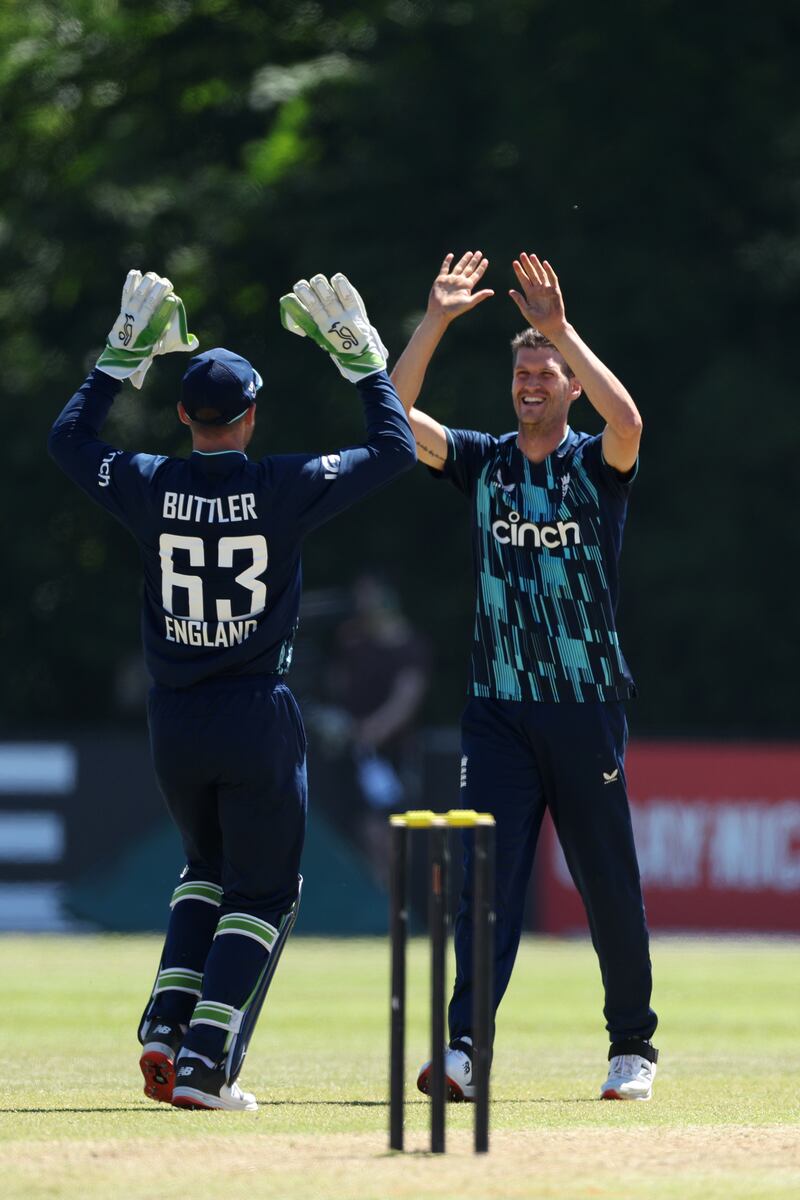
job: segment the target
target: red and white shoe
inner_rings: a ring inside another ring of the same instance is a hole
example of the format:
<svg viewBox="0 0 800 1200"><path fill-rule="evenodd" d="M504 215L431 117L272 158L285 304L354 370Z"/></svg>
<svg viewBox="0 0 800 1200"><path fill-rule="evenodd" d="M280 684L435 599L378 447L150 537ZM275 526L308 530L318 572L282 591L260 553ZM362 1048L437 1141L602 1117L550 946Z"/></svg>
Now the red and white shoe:
<svg viewBox="0 0 800 1200"><path fill-rule="evenodd" d="M148 1026L139 1062L144 1079L144 1094L154 1100L171 1104L175 1075L175 1063L184 1035L183 1028L154 1018Z"/></svg>
<svg viewBox="0 0 800 1200"><path fill-rule="evenodd" d="M472 1077L472 1066L471 1055L472 1041L470 1037L461 1037L444 1049L444 1063L447 1100L451 1102L474 1101L475 1089ZM428 1060L420 1069L417 1080L417 1087L423 1094L430 1095L432 1062Z"/></svg>
<svg viewBox="0 0 800 1200"><path fill-rule="evenodd" d="M601 1100L650 1100L657 1067L656 1062L637 1054L625 1054L611 1057L609 1061L609 1074L601 1089Z"/></svg>

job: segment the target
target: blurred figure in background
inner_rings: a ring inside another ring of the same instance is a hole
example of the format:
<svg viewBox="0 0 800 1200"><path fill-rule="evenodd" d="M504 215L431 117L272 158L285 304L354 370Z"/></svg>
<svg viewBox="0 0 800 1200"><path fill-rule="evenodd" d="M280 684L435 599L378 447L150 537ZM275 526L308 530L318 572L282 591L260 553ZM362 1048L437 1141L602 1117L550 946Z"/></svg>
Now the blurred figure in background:
<svg viewBox="0 0 800 1200"><path fill-rule="evenodd" d="M326 688L332 704L314 709L314 723L328 757L338 761L338 787L334 788L332 816L341 832L352 838L367 857L377 881L385 884L388 867L388 813L415 806L419 791L418 751L414 726L429 684L429 647L402 612L396 591L377 574L365 572L355 580L352 590L352 613L336 629Z"/></svg>

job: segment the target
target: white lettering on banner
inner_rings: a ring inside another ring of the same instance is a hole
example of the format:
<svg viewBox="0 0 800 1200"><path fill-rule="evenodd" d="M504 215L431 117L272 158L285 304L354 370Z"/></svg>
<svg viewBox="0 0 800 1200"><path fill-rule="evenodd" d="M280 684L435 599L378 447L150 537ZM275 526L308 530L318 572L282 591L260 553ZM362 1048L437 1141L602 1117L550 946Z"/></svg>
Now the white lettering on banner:
<svg viewBox="0 0 800 1200"><path fill-rule="evenodd" d="M772 814L764 813L757 804L726 804L721 806L716 819L709 849L709 881L713 887L746 890L757 889L762 886L763 863L762 858L762 818Z"/></svg>
<svg viewBox="0 0 800 1200"><path fill-rule="evenodd" d="M728 803L722 806L710 848L709 881L714 887L747 890L769 888L783 892L800 891L800 802L786 801L771 806L756 802L745 804Z"/></svg>
<svg viewBox="0 0 800 1200"><path fill-rule="evenodd" d="M705 803L690 804L657 799L647 806L632 806L635 839L643 880L658 882L658 886L679 888L700 886L703 878L705 839L709 813Z"/></svg>
<svg viewBox="0 0 800 1200"><path fill-rule="evenodd" d="M714 890L800 892L800 800L788 799L776 803L760 800L687 801L659 798L646 805L630 805L643 886L669 890L686 890L705 887ZM554 839L552 867L558 881L566 886L572 882L560 845Z"/></svg>

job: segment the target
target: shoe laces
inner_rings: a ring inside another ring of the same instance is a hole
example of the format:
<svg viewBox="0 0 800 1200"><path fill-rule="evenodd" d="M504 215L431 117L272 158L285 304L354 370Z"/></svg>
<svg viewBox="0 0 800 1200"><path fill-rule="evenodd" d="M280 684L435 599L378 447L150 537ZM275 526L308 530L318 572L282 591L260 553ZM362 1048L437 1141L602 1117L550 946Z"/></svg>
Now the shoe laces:
<svg viewBox="0 0 800 1200"><path fill-rule="evenodd" d="M647 1060L638 1055L622 1055L612 1058L610 1066L610 1075L624 1079L632 1079L638 1076L650 1073L650 1065Z"/></svg>

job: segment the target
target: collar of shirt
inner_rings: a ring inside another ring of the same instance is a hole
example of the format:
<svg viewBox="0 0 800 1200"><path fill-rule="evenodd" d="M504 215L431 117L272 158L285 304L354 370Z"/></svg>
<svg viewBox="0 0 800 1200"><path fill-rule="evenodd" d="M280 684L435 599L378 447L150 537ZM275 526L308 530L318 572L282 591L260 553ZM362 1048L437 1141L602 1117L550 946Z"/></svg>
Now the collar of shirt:
<svg viewBox="0 0 800 1200"><path fill-rule="evenodd" d="M198 466L204 473L214 475L224 475L229 473L244 462L248 461L247 456L244 452L233 450L227 450L216 452L205 452L194 450L189 461Z"/></svg>
<svg viewBox="0 0 800 1200"><path fill-rule="evenodd" d="M577 439L578 435L572 430L570 426L567 426L566 432L564 437L554 452L558 458L562 458L574 444Z"/></svg>
<svg viewBox="0 0 800 1200"><path fill-rule="evenodd" d="M504 434L499 440L500 461L503 465L501 472L503 481L500 485L520 482L527 479L541 483L548 475L559 475L562 469L562 461L579 439L579 435L568 426L564 437L557 447L540 463L531 463L517 446L517 433ZM495 482L501 482L495 474Z"/></svg>

